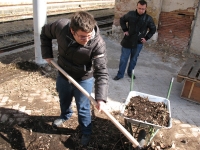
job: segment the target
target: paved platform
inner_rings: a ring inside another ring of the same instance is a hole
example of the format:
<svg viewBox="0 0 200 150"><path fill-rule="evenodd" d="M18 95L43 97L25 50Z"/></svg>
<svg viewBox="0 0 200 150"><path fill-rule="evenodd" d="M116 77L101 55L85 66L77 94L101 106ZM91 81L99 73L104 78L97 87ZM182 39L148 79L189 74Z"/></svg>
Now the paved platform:
<svg viewBox="0 0 200 150"><path fill-rule="evenodd" d="M178 72L182 66L184 62L176 58L172 57L168 58L167 62L162 62L162 57L151 51L146 48L144 48L141 52L138 59L138 63L135 69L136 80L134 80L133 89L135 91L141 92L152 95L163 97L167 97L168 90L172 76L174 80L172 87L171 93L169 98L170 102L172 117L174 121L182 125L180 129L184 132L183 136L191 136L200 139L200 105L180 98L180 94L182 89L182 84L176 81L176 77ZM13 89L15 94L18 97L10 97L13 93L9 87L9 81L7 85L0 84L0 121L2 122L9 121L11 124L13 121L17 121L21 122L25 120L30 116L53 115L55 116L59 114L59 106L58 97L51 94L45 84L49 84L49 82L45 83L43 88L39 89L38 90L37 83L33 83L29 85L22 85L21 88L24 89L24 93L19 93L17 89ZM116 111L120 110L130 91L130 85L131 79L125 74L124 78L117 81L114 81L113 79L117 73L118 69L119 60L121 51L121 47L119 43L109 38L110 37L103 36L105 40L107 45L108 61L108 68L110 76L109 85L108 103L107 108L111 111ZM27 78L20 77L18 81L23 83ZM40 104L39 108L34 107L36 102ZM185 132L186 127L187 129L187 134ZM4 67L2 63L0 67ZM0 56L5 56L5 54Z"/></svg>

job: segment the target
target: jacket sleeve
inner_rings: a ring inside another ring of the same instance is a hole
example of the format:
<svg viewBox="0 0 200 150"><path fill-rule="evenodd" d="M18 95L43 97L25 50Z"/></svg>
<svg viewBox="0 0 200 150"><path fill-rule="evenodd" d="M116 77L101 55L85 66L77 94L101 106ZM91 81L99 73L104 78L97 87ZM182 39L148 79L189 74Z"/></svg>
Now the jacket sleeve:
<svg viewBox="0 0 200 150"><path fill-rule="evenodd" d="M156 31L156 27L153 20L151 16L149 16L147 27L149 30L145 37L146 40L150 39Z"/></svg>
<svg viewBox="0 0 200 150"><path fill-rule="evenodd" d="M52 43L52 39L56 39L59 34L61 31L62 27L60 22L62 22L62 18L61 20L56 21L52 23L44 25L42 28L40 37L41 41L41 45L42 57L44 59L49 58L53 58Z"/></svg>
<svg viewBox="0 0 200 150"><path fill-rule="evenodd" d="M128 28L126 23L129 21L129 14L130 12L126 14L120 18L120 25L122 29L124 32L128 31Z"/></svg>
<svg viewBox="0 0 200 150"><path fill-rule="evenodd" d="M95 99L98 100L104 100L105 102L107 101L108 87L108 79L109 77L107 67L107 58L106 49L106 45L102 38L100 36L100 41L98 41L98 46L95 47L93 57L93 66L94 70L95 86Z"/></svg>

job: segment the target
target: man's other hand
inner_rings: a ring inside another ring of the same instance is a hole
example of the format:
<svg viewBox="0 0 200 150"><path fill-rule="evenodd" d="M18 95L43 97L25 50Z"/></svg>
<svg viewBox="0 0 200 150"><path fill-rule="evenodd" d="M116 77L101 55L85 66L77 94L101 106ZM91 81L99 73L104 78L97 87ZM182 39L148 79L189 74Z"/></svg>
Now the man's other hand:
<svg viewBox="0 0 200 150"><path fill-rule="evenodd" d="M44 60L48 61L46 62L50 64L52 62L50 61L54 59L52 58L47 58Z"/></svg>
<svg viewBox="0 0 200 150"><path fill-rule="evenodd" d="M97 103L96 108L97 108L99 112L105 107L105 102L102 100L97 100Z"/></svg>

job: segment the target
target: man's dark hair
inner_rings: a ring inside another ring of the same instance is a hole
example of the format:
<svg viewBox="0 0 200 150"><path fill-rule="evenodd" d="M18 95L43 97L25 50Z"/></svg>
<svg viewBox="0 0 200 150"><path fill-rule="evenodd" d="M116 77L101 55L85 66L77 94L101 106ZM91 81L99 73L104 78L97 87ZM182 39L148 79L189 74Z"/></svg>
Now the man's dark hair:
<svg viewBox="0 0 200 150"><path fill-rule="evenodd" d="M147 2L144 0L139 0L137 4L138 6L138 4L142 5L146 5L147 7Z"/></svg>
<svg viewBox="0 0 200 150"><path fill-rule="evenodd" d="M93 16L87 12L83 11L78 11L80 12L77 12L73 15L71 19L70 28L75 32L79 30L81 30L85 32L92 32L96 24L96 22Z"/></svg>

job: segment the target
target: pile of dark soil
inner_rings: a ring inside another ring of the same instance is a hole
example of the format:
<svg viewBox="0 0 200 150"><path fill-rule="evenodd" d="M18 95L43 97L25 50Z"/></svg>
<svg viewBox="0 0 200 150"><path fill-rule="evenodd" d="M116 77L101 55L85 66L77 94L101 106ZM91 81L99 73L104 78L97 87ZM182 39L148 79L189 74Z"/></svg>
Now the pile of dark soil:
<svg viewBox="0 0 200 150"><path fill-rule="evenodd" d="M167 109L165 103L161 102L155 102L149 101L148 97L144 98L140 96L135 96L130 99L130 101L126 107L124 114L127 117L131 119L134 119L150 123L157 125L164 126L168 126L169 120L170 119L168 110Z"/></svg>
<svg viewBox="0 0 200 150"><path fill-rule="evenodd" d="M26 71L30 71L34 72L38 71L39 67L38 65L32 62L26 61L20 61L22 62L17 62L16 64L16 68L19 69Z"/></svg>

